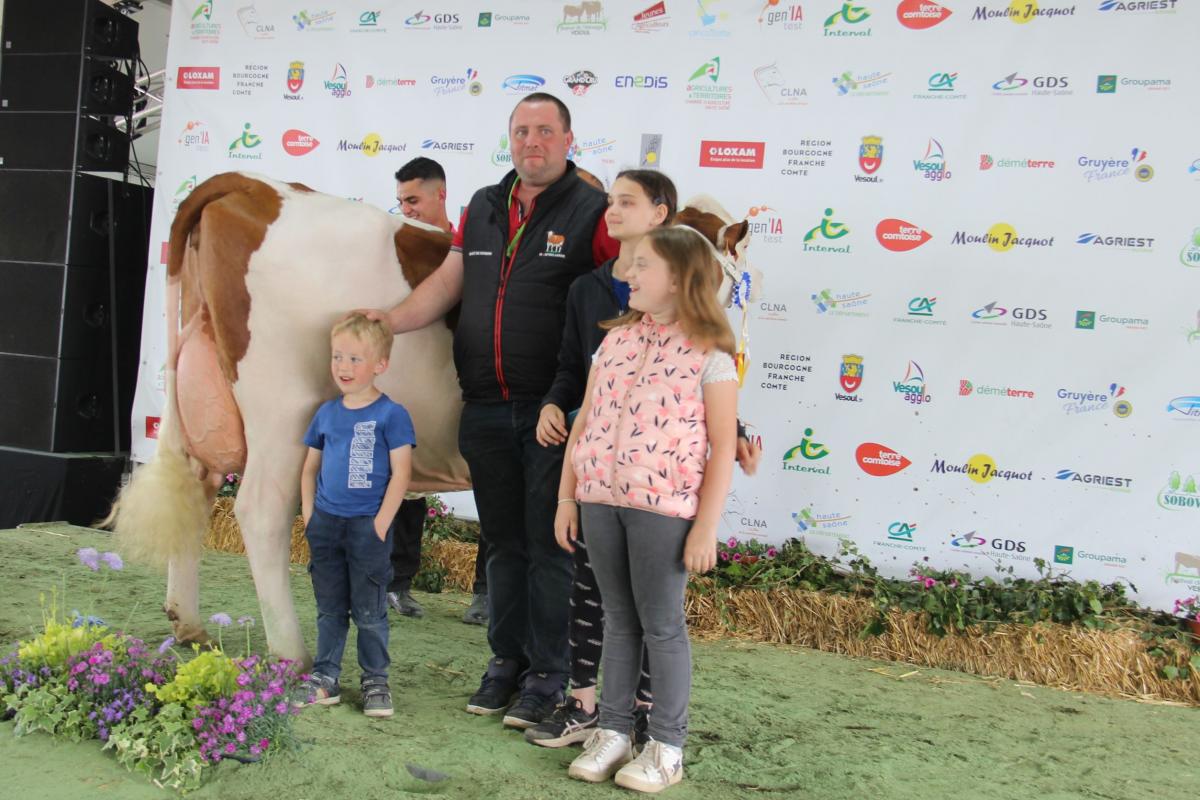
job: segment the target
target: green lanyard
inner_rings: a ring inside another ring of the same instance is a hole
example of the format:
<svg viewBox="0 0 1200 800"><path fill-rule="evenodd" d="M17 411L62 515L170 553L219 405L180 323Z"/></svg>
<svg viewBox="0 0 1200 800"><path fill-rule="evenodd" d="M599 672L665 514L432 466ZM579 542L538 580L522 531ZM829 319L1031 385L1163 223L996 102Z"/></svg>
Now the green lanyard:
<svg viewBox="0 0 1200 800"><path fill-rule="evenodd" d="M523 218L520 225L508 244L506 251L506 259L511 259L513 253L516 249L531 214L531 213ZM515 191L519 181L515 180L511 187L508 195L507 208L511 218L511 210Z"/></svg>

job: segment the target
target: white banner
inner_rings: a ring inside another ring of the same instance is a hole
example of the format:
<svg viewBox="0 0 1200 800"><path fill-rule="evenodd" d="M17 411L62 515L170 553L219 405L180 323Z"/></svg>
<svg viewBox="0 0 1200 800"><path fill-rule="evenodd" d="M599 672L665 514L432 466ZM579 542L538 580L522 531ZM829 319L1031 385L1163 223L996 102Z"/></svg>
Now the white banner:
<svg viewBox="0 0 1200 800"><path fill-rule="evenodd" d="M148 459L163 401L163 247L176 206L200 180L227 170L254 171L395 211L393 171L415 155L433 156L448 171L451 218L479 186L495 182L509 167L505 124L512 106L530 90L553 91L572 107L578 163L608 181L623 167L653 166L671 174L684 197L705 191L753 224L751 259L764 274L764 298L749 312L749 365L739 408L766 452L757 477L736 479L721 535L779 541L798 535L826 554L847 538L888 574L902 575L915 560L987 574L997 564L1031 576L1039 558L1078 578L1132 581L1140 601L1160 607L1200 589L1200 491L1200 157L1197 73L1190 57L1200 30L1195 4L1184 0L1088 0L1086 4L879 2L587 2L326 4L177 0L173 9L139 389L133 420L135 458Z"/></svg>

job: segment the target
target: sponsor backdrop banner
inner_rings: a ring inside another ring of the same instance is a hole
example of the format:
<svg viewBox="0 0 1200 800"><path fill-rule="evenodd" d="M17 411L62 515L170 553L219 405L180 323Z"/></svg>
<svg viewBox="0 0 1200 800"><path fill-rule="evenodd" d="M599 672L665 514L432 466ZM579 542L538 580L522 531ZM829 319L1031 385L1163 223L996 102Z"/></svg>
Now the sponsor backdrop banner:
<svg viewBox="0 0 1200 800"><path fill-rule="evenodd" d="M1141 601L1166 608L1175 598L1200 591L1200 295L1200 94L1185 55L1194 51L1199 9L1186 0L991 1L649 2L268 2L264 0L180 0L174 4L135 433L135 458L149 458L163 404L163 253L172 214L196 183L222 171L246 169L397 212L392 172L415 155L436 158L447 170L452 219L474 191L509 169L506 117L522 95L544 89L566 99L574 115L575 161L608 183L622 167L662 168L686 196L706 192L752 225L751 261L762 273L762 297L747 309L748 355L740 412L765 454L757 477L736 476L720 535L776 542L800 535L818 552L832 553L846 539L889 574L904 574L914 561L990 574L997 565L1031 576L1037 559L1081 579L1129 580Z"/></svg>

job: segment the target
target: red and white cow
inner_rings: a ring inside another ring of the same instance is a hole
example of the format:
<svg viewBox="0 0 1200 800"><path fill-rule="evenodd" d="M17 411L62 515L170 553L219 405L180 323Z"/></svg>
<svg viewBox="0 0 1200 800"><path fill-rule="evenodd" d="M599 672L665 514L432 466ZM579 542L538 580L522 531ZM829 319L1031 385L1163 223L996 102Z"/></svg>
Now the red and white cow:
<svg viewBox="0 0 1200 800"><path fill-rule="evenodd" d="M165 366L167 403L154 460L135 471L108 519L130 557L168 566L165 610L182 642L207 639L199 609L198 563L215 493L227 472L243 476L234 508L245 544L270 652L309 663L289 588L290 531L299 505L299 475L305 452L302 436L319 403L337 394L329 375L329 330L351 308L394 306L440 265L449 247L449 237L440 230L358 203L314 192L306 187L239 173L225 173L206 180L182 203L171 227L167 298L168 358ZM469 488L469 473L456 445L461 398L451 354L451 331L440 323L395 337L389 369L377 381L380 389L409 409L418 435L411 490L446 491ZM704 210L684 209L679 220L701 231L725 257L725 269L744 254L748 226Z"/></svg>

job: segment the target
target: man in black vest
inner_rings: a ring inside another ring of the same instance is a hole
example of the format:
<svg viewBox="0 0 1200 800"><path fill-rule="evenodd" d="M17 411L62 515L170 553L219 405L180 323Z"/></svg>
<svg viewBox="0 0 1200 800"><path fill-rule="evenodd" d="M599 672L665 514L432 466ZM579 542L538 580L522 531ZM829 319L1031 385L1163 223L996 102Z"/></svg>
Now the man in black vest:
<svg viewBox="0 0 1200 800"><path fill-rule="evenodd" d="M459 431L459 447L469 466L481 524L488 537L489 642L493 655L479 688L467 703L468 712L487 715L505 712L504 725L521 728L534 726L560 702L568 673L568 617L572 575L572 558L557 546L553 533L557 486L563 460L563 445L542 446L534 439L540 403L554 379L565 314L565 297L572 281L618 253L604 223L605 193L584 182L566 157L573 141L569 109L553 95L535 92L516 104L508 125L513 168L498 184L477 191L462 216L452 247L443 264L404 301L381 316L397 334L430 325L461 300L461 314L454 336L454 356L465 403Z"/></svg>

